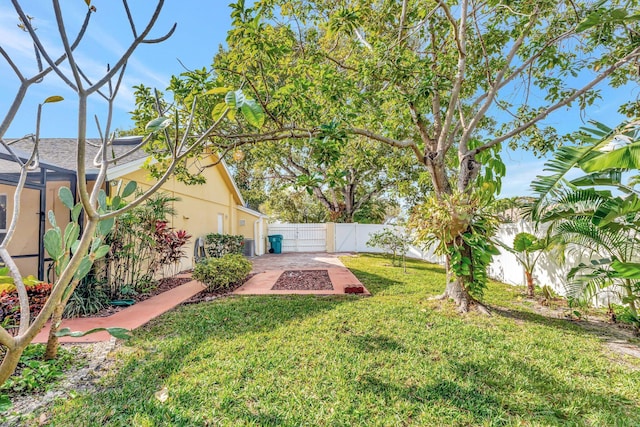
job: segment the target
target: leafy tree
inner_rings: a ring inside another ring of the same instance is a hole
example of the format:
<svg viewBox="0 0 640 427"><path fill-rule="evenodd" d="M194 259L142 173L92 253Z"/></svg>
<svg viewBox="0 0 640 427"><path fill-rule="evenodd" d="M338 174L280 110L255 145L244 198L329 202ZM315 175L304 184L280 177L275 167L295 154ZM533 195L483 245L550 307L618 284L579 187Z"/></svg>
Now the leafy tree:
<svg viewBox="0 0 640 427"><path fill-rule="evenodd" d="M316 137L309 135L305 139L289 138L270 141L244 149L241 161L234 161L234 155L240 151L244 143L228 142L235 135L245 135L253 130L251 124L236 121L227 123L224 133L218 133L219 138L213 141L221 154L232 165L240 184L240 188L255 208L260 204L255 196L265 202L273 187L301 188L317 199L327 212L328 220L338 222L353 222L357 212L365 206L377 203L384 205L384 200L397 195L409 196L413 187L398 184L402 181L411 182L416 179L417 169L408 155L398 155L389 147L373 144L365 138L348 138L333 122L321 125L322 134ZM228 75L223 71L200 69L185 72L178 76L172 77L171 82L164 94L158 94L161 103L166 104L168 97L176 102L190 102L195 94L217 90L220 78L242 85L244 80L233 74ZM149 88L139 84L136 88L137 109L132 114L140 131L153 114L153 107L158 101ZM204 100L194 107L197 117L195 126L207 127L218 117L221 104ZM179 176L186 182L204 183L200 174L189 174L187 168L181 168ZM162 170L162 166L148 165L154 174ZM248 169L257 177L252 179L247 176L247 167L243 162L248 162ZM276 200L271 200L272 207L280 203ZM224 55L220 54L216 60L221 62ZM265 182L263 176L269 177L269 184Z"/></svg>
<svg viewBox="0 0 640 427"><path fill-rule="evenodd" d="M640 192L637 188L638 176L631 176L625 183L623 171L637 173L640 163L640 142L635 142L640 134L640 122L636 120L613 130L599 123L595 123L595 128L584 130L583 145L561 147L545 168L553 174L538 177L531 186L538 196L528 208L528 215L537 222L547 224L555 237L565 243L581 249L589 259L590 263L581 263L570 270L568 296L574 299L590 300L601 291L612 286L622 291L621 298L640 331L640 320L638 316L638 301L640 297L640 265L637 254L640 249ZM584 174L567 181L567 173L579 168Z"/></svg>
<svg viewBox="0 0 640 427"><path fill-rule="evenodd" d="M33 43L36 68L30 76L32 68L20 66L0 41L0 55L15 75L18 82L12 102L0 121L0 143L20 169L19 179L15 189L14 206L5 235L0 244L0 256L13 280L20 300L20 319L15 336L0 326L0 344L3 350L0 372L0 385L15 371L20 355L49 319L52 318L52 340L60 334L78 336L92 331L77 334L64 329L55 334L65 305L82 278L88 273L94 261L105 255L109 248L103 241L118 215L137 206L153 194L191 154L207 141L211 132L229 114L256 115L258 110L239 90L207 95L215 98L226 97L219 119L207 129L197 133L188 132L179 139L173 138L171 113L181 113L158 102L145 127L146 138L130 152L136 151L145 146L152 145L164 167L155 184L122 208L119 202L125 196L124 191L136 190L130 187L113 196L109 204L103 188L108 166L121 158L113 159L108 155L113 137L110 125L113 106L121 84L127 62L131 55L141 44L162 42L171 35L175 27L159 38L150 35L165 2L159 0L151 8L151 14L140 28L126 0L123 0L123 22L130 26L132 41L119 59L105 68L104 74L90 80L84 69L83 55L76 54L76 50L82 42L96 8L88 0L85 18L76 35L68 34L59 0L53 0L52 5L56 37L63 53L54 56L43 42L44 29L35 29L19 0L12 3L26 37ZM29 171L38 167L38 150L41 118L52 103L63 100L61 96L52 95L39 104L35 117L35 133L19 139L32 141L33 147L27 160L19 157L10 146L16 141L5 140L5 135L33 86L39 84L50 91L61 81L74 92L77 103L78 130L76 147L78 192L76 200L68 188L63 188L59 195L63 204L71 210L72 221L64 231L55 223L55 216L50 212L49 219L51 227L45 234L45 249L55 261L59 273L48 299L35 319L30 319L29 300L21 274L8 249L8 245L14 237L20 213L20 200ZM88 184L85 163L88 125L87 106L89 99L101 97L107 108L106 120L98 124L102 145L102 156L95 159L99 172L90 191ZM188 127L194 119L192 115L185 120ZM84 219L83 229L79 227L80 214ZM112 333L122 336L122 331L110 329Z"/></svg>
<svg viewBox="0 0 640 427"><path fill-rule="evenodd" d="M449 1L399 1L365 0L347 3L324 0L261 0L248 7L240 0L231 5L234 27L228 37L228 50L220 52L214 63L215 70L228 81L245 82L256 100L265 110L265 131L232 135L223 128L216 135L238 145L254 142L312 138L330 147L337 135L373 140L414 156L414 161L429 173L433 199L428 205L447 204L452 211L450 224L424 219L424 225L435 224L438 228L425 230L422 236L448 236L442 244L447 257L448 281L442 297L454 299L463 312L476 303L470 292L480 296L486 266L493 250L483 234L489 229L482 209L500 189L500 178L506 171L499 155L503 142L512 147L523 145L539 154L553 147L564 138L542 122L550 113L566 107L586 108L600 97L596 85L607 81L616 86L626 83L631 75L626 67L637 58L640 51L634 22L624 23L630 28L608 25L602 22L577 28L590 14L604 9L626 14L625 9L637 7L636 1L575 2L571 1L506 2ZM431 211L419 208L420 215L428 217ZM325 125L335 123L330 133Z"/></svg>
<svg viewBox="0 0 640 427"><path fill-rule="evenodd" d="M366 245L370 247L375 247L383 249L387 255L392 254L392 266L402 266L405 273L406 273L406 253L409 249L413 240L413 238L403 230L385 228L381 231L370 235L370 239L367 241Z"/></svg>

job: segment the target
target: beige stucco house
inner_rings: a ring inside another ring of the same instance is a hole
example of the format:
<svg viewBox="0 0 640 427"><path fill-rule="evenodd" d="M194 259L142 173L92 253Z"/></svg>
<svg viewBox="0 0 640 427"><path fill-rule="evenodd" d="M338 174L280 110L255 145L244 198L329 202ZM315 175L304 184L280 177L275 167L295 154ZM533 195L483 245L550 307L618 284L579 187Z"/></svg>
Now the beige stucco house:
<svg viewBox="0 0 640 427"><path fill-rule="evenodd" d="M192 237L185 252L188 256L183 261L181 268L188 268L194 264L194 243L197 237L212 233L219 233L243 235L252 246L256 255L265 253L266 217L258 212L245 207L245 203L225 163L220 161L214 167L198 168L206 179L206 184L189 186L170 178L159 190L180 199L173 204L177 215L171 219L170 224L173 228L186 230ZM20 204L21 214L16 233L9 247L9 251L16 261L23 275L33 274L44 280L49 262L41 239L49 225L45 217L50 209L54 212L58 223L63 229L69 219L69 212L56 196L61 186L68 186L75 195L76 190L75 155L75 139L56 138L52 139L42 139L40 143L40 168L29 174ZM146 153L138 153L113 166L108 170L105 190L109 193L110 188L135 180L140 188L147 188L154 183L142 165L147 159ZM5 150L0 149L0 237L8 225L9 217L13 209L13 200L19 169ZM89 141L87 160L89 186L98 174L92 162L97 149L98 141ZM124 138L116 141L111 149L113 155L117 156L129 150L135 139ZM27 143L19 143L11 148L25 159L30 148ZM198 161L200 165L213 164L217 159L213 154Z"/></svg>

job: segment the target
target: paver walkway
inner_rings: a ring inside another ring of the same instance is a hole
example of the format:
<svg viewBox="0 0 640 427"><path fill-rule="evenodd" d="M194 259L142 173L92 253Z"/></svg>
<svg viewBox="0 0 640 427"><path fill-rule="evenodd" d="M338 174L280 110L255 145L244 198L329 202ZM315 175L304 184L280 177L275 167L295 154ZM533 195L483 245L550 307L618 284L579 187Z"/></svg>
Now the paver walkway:
<svg viewBox="0 0 640 427"><path fill-rule="evenodd" d="M284 254L266 254L252 260L253 266L252 272L257 274L232 293L239 295L262 295L285 294L331 295L344 294L346 286L361 286L364 292L359 295L371 295L368 291L356 277L344 265L337 256L346 256L346 254L308 253L288 253ZM288 270L327 270L334 290L275 290L271 289L282 273Z"/></svg>
<svg viewBox="0 0 640 427"><path fill-rule="evenodd" d="M314 294L318 295L337 294L344 294L344 286L357 285L364 287L364 295L370 295L368 291L360 282L340 261L337 254L317 253L288 253L286 254L268 254L252 259L254 276L233 293L239 295L292 294ZM195 279L187 283L138 303L107 317L68 319L63 320L61 328L67 327L74 331L86 331L94 328L107 327L119 327L131 330L136 329L194 296L204 289L203 285ZM333 285L333 290L304 291L286 290L270 290L284 270L309 270L311 269L327 270ZM60 343L87 343L109 341L112 337L105 331L95 333L82 337L60 337ZM43 343L47 341L50 327L48 323L34 339L33 343Z"/></svg>
<svg viewBox="0 0 640 427"><path fill-rule="evenodd" d="M135 329L141 326L201 292L204 288L200 282L194 280L138 303L107 317L64 319L60 328L68 327L73 331L86 331L94 328L105 327L120 327L131 330ZM76 338L72 337L61 337L59 342L68 343L84 343L110 341L111 335L103 331ZM49 324L47 324L34 339L33 343L43 343L47 341L49 330Z"/></svg>

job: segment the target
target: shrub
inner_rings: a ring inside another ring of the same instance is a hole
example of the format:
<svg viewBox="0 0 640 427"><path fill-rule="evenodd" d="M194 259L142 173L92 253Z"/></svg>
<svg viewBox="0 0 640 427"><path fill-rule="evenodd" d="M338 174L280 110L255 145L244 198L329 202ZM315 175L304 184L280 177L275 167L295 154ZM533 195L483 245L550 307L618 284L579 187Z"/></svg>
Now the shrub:
<svg viewBox="0 0 640 427"><path fill-rule="evenodd" d="M367 246L380 248L384 251L386 255L392 255L392 266L405 266L405 254L409 249L413 239L408 235L401 231L394 229L385 228L379 232L371 234L369 239L366 244ZM399 256L400 260L397 259Z"/></svg>
<svg viewBox="0 0 640 427"><path fill-rule="evenodd" d="M2 324L8 326L18 323L20 308L18 293L15 288L11 291L3 291L0 295L0 317ZM39 313L46 302L51 292L52 284L39 282L32 285L27 285L27 292L29 299L31 317L34 318Z"/></svg>
<svg viewBox="0 0 640 427"><path fill-rule="evenodd" d="M219 258L227 254L242 254L244 243L244 236L240 235L229 235L214 233L212 233L205 236L205 249L208 256L212 257Z"/></svg>
<svg viewBox="0 0 640 427"><path fill-rule="evenodd" d="M105 289L111 299L123 298L130 294L131 289L134 293L143 292L154 286L159 272L172 274L177 267L181 258L185 256L184 250L190 236L183 230L174 230L168 226L168 219L175 214L172 204L179 199L159 192L139 206L119 216L106 242L111 248L104 261L93 269L97 282L107 281L108 285Z"/></svg>
<svg viewBox="0 0 640 427"><path fill-rule="evenodd" d="M212 290L227 289L246 278L252 267L250 262L241 255L237 254L226 254L219 258L208 258L198 263L194 268L193 277L206 285L208 290Z"/></svg>
<svg viewBox="0 0 640 427"><path fill-rule="evenodd" d="M94 280L83 280L74 291L67 304L64 311L64 317L71 318L93 315L109 305L110 298L104 290L108 285L106 283L100 283Z"/></svg>

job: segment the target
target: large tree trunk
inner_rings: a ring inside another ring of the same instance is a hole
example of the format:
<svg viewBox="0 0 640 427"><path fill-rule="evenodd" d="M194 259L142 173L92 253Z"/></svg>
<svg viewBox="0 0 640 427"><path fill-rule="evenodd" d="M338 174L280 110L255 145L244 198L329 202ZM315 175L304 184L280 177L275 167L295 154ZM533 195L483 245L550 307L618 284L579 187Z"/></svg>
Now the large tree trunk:
<svg viewBox="0 0 640 427"><path fill-rule="evenodd" d="M446 269L446 280L447 282L444 293L434 299L450 299L454 301L460 312L466 313L473 309L475 309L484 314L490 315L489 309L470 295L465 285L465 281L471 279L463 276L462 277L456 276L451 269L451 263L450 256L447 254L445 263ZM470 251L470 247L465 249Z"/></svg>

